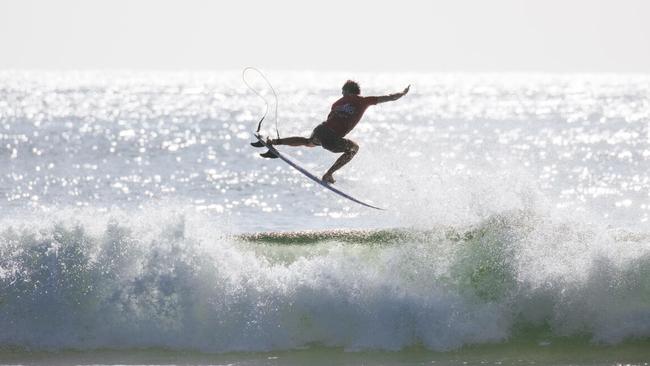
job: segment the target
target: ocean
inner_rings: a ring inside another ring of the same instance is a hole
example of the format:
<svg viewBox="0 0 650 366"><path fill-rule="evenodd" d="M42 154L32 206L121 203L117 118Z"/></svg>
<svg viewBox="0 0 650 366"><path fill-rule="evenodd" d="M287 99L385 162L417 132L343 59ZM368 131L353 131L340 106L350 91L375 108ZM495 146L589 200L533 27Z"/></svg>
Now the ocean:
<svg viewBox="0 0 650 366"><path fill-rule="evenodd" d="M410 93L397 101L370 107L349 138L361 145L358 155L335 175L337 187L386 211L368 209L324 189L277 159L262 159L249 143L265 108L264 101L246 88L239 71L206 72L64 71L0 71L0 364L37 364L436 365L647 365L650 360L650 76L627 74L469 74L297 72L267 70L279 102L262 79L251 74L249 80L271 104L261 132L279 136L306 135L325 119L347 78L359 81L363 95L385 95L412 85ZM320 177L338 156L320 148L278 147Z"/></svg>

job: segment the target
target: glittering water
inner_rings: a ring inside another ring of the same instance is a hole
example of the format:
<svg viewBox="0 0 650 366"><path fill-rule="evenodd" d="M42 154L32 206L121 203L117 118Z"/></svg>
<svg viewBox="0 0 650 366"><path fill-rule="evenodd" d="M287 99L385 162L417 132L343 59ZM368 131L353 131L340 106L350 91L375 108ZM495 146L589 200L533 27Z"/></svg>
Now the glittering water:
<svg viewBox="0 0 650 366"><path fill-rule="evenodd" d="M371 108L351 137L362 146L356 159L338 174L340 187L390 210L380 214L347 202L321 189L277 161L260 160L248 143L264 104L242 84L239 73L85 73L2 72L0 78L0 206L4 214L27 208L50 210L79 206L108 211L111 207L134 208L171 201L182 206L230 217L239 229L284 229L407 225L421 221L418 206L431 206L436 219L450 214L461 221L517 206L533 197L556 209L583 214L606 224L628 226L647 225L650 208L650 78L642 76L592 75L480 75L356 74L366 95L392 92L411 82L413 91L403 100ZM280 95L279 124L281 135L306 134L327 115L330 104L339 97L339 84L350 75L301 73L269 73ZM336 157L321 149L284 149L313 171L321 174ZM273 116L268 117L266 133L273 133Z"/></svg>

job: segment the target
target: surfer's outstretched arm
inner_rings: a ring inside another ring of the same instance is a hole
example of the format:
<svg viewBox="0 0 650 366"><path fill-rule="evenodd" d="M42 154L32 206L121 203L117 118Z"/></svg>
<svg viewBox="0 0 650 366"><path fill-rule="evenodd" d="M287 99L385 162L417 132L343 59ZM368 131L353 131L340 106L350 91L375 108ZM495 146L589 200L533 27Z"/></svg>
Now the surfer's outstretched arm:
<svg viewBox="0 0 650 366"><path fill-rule="evenodd" d="M410 84L400 93L396 93L384 96L378 96L377 99L377 104L392 101L398 100L399 99L408 93L410 88Z"/></svg>

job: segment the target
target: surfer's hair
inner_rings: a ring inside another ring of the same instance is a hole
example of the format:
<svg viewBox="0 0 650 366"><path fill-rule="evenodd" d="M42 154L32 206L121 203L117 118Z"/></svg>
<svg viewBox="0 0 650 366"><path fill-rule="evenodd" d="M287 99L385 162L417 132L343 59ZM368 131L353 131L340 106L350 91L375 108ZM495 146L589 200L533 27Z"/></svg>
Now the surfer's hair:
<svg viewBox="0 0 650 366"><path fill-rule="evenodd" d="M342 89L347 92L351 94L358 95L360 94L360 88L358 83L354 81L350 80L347 80L343 86Z"/></svg>

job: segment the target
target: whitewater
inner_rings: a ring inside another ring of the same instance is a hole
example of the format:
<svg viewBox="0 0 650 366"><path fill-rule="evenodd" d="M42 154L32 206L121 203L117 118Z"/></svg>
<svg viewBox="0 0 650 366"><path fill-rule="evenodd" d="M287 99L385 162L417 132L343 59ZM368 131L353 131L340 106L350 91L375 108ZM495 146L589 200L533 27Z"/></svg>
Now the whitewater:
<svg viewBox="0 0 650 366"><path fill-rule="evenodd" d="M403 355L415 363L479 346L461 358L484 360L494 347L525 347L524 355L567 344L584 353L635 347L635 362L647 357L650 334L650 77L644 75L341 73L266 71L278 94L278 124L280 136L306 135L326 117L347 78L359 81L363 95L387 95L412 84L411 93L398 101L371 107L349 137L361 145L358 155L338 173L336 186L387 211L371 210L332 194L277 160L261 159L249 144L265 104L242 83L240 72L47 72L1 71L0 84L0 360L28 360L32 352L126 352L134 357L181 353L227 355L233 363L258 364L240 355L261 354L260 363L277 362L275 352L298 364L344 353L355 365L358 355L379 354L374 361ZM319 176L337 157L321 148L283 148L279 149L300 161ZM251 79L263 95L274 101L263 80ZM262 132L275 135L272 112Z"/></svg>

